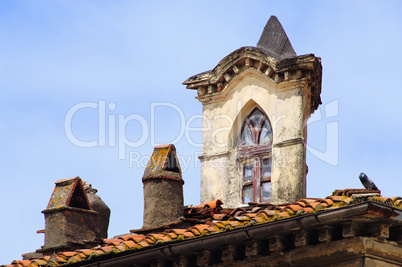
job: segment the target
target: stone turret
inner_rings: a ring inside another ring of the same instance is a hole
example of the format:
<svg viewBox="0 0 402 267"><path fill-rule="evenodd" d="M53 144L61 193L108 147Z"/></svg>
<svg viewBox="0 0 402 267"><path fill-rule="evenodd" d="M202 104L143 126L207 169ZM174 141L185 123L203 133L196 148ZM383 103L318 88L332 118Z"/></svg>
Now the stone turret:
<svg viewBox="0 0 402 267"><path fill-rule="evenodd" d="M276 17L272 16L267 23L256 47L242 47L222 59L216 67L209 71L192 76L184 82L188 89L195 89L198 93L197 99L203 104L203 146L201 159L201 202L207 202L216 199L221 199L227 207L237 207L251 202L290 203L306 196L306 177L307 169L306 162L307 120L320 104L321 82L322 71L321 59L312 54L297 56L284 30Z"/></svg>

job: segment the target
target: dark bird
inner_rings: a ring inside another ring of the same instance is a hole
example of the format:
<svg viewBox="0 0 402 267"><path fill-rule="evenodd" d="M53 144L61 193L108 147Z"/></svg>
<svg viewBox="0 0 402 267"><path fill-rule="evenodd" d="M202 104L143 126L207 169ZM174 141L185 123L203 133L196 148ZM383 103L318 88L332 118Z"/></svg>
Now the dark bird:
<svg viewBox="0 0 402 267"><path fill-rule="evenodd" d="M359 177L361 182L366 189L371 190L379 190L372 180L364 173L362 172Z"/></svg>

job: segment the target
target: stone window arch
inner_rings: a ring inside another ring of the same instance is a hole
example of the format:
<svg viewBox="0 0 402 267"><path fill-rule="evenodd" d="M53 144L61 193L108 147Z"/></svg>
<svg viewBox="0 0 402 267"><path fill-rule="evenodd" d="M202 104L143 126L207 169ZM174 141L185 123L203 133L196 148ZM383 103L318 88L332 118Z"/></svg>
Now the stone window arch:
<svg viewBox="0 0 402 267"><path fill-rule="evenodd" d="M241 165L242 203L253 202L268 202L271 198L271 173L272 151L272 128L268 117L260 108L254 108L244 120L238 139L237 152L237 158Z"/></svg>

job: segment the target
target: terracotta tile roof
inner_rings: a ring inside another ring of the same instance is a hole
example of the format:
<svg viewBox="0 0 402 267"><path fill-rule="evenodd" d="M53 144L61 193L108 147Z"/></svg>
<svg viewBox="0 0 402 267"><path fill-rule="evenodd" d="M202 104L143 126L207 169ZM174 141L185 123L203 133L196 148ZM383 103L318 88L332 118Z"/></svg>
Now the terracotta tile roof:
<svg viewBox="0 0 402 267"><path fill-rule="evenodd" d="M184 229L168 228L161 232L156 232L144 234L134 233L127 234L108 239L104 239L102 244L90 249L81 249L73 251L61 252L55 255L27 260L15 260L9 265L1 265L4 266L61 266L71 264L82 261L92 260L103 255L115 255L124 252L139 250L149 247L171 242L177 242L197 238L229 231L240 228L249 227L261 224L268 224L272 222L286 219L311 213L315 213L339 208L366 201L372 201L382 203L397 208L402 209L402 198L398 197L388 198L381 196L379 191L359 189L347 189L343 190L335 190L332 195L323 199L319 198L309 198L301 199L295 203L282 205L274 205L266 203L249 203L248 207L232 209L223 209L221 200L217 200L192 207L192 206L185 208L185 221L196 218L192 225Z"/></svg>

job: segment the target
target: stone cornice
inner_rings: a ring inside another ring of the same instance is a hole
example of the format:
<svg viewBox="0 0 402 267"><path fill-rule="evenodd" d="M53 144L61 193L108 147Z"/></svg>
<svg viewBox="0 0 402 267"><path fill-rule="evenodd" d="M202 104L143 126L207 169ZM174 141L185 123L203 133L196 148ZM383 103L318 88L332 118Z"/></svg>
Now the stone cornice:
<svg viewBox="0 0 402 267"><path fill-rule="evenodd" d="M278 147L285 147L295 145L302 144L304 145L305 143L303 139L304 138L292 138L294 139L290 139L279 142L273 145L274 148Z"/></svg>
<svg viewBox="0 0 402 267"><path fill-rule="evenodd" d="M322 72L321 59L311 54L290 58L279 61L265 53L261 49L254 47L243 47L224 57L213 70L208 71L192 76L182 83L189 89L197 89L198 93L198 98L202 103L213 101L220 99L232 80L241 75L245 72L251 69L265 75L276 84L299 81L303 81L307 82L311 92L310 96L311 100L311 111L316 110L321 101L320 97L321 89L321 80Z"/></svg>
<svg viewBox="0 0 402 267"><path fill-rule="evenodd" d="M199 160L203 161L212 159L219 158L227 157L230 153L228 151L224 151L226 152L223 152L216 154L209 155L205 154L198 157L199 159Z"/></svg>

